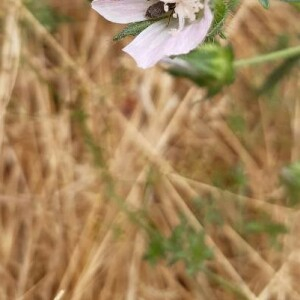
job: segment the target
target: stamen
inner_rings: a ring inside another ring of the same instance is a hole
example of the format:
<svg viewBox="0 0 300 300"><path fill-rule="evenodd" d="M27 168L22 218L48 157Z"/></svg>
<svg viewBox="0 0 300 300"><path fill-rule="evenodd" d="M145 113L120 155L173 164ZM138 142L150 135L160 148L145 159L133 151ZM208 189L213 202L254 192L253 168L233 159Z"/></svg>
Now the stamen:
<svg viewBox="0 0 300 300"><path fill-rule="evenodd" d="M178 18L179 26L177 30L178 31L182 30L184 27L186 23L186 21L191 22L195 21L200 10L204 8L203 0L160 0L165 3L165 11L167 12L169 9L168 4L175 4L175 6L173 14L172 13L173 18ZM174 30L171 31L174 32Z"/></svg>

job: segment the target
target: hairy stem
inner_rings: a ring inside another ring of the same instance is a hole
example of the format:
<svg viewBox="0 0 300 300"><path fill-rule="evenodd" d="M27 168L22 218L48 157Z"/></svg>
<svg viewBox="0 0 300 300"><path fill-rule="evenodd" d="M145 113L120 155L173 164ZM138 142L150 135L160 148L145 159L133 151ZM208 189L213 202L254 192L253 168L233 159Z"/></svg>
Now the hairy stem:
<svg viewBox="0 0 300 300"><path fill-rule="evenodd" d="M234 63L235 68L245 67L248 66L266 63L270 61L274 61L274 60L290 58L296 56L300 55L300 46L295 46L297 47L293 47L278 51L272 52L267 54L261 55L255 57L244 59L236 60Z"/></svg>

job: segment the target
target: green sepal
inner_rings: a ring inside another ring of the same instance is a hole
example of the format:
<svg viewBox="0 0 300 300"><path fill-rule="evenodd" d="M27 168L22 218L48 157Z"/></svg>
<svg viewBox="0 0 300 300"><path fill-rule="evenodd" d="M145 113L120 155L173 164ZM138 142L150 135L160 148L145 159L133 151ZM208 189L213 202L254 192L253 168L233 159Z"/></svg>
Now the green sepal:
<svg viewBox="0 0 300 300"><path fill-rule="evenodd" d="M216 38L214 37L219 36L223 39L227 38L226 37L223 31L223 27L227 18L235 9L237 5L237 0L214 0L211 6L214 16L213 23L209 32L207 35L206 40L208 42L212 42Z"/></svg>
<svg viewBox="0 0 300 300"><path fill-rule="evenodd" d="M142 21L138 22L130 23L120 32L113 37L113 39L114 41L118 41L128 36L136 36L144 30L149 26L158 21L162 19L163 18L156 18L158 19L154 19Z"/></svg>

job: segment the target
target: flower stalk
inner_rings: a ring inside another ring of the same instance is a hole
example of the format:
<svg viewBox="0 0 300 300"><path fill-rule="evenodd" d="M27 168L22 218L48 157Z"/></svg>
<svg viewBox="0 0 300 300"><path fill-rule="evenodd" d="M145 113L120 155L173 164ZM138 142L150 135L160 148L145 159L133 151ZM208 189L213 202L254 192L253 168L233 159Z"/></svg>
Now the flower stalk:
<svg viewBox="0 0 300 300"><path fill-rule="evenodd" d="M255 65L267 63L271 61L282 59L285 59L300 55L300 46L294 46L296 47L292 47L285 49L281 50L272 52L267 54L257 56L250 58L243 59L237 60L234 63L234 67L237 68L245 67Z"/></svg>

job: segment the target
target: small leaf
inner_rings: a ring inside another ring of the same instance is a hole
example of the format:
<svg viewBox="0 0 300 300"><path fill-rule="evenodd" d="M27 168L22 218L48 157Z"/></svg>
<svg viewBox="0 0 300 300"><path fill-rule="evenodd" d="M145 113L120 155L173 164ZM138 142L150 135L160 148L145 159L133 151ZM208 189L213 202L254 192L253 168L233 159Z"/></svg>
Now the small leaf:
<svg viewBox="0 0 300 300"><path fill-rule="evenodd" d="M27 8L27 9L31 11L35 18L48 30L52 32L56 30L61 23L71 22L73 20L68 16L64 15L60 13L48 4L49 1L45 0L38 0L40 1L32 0L24 0L24 4Z"/></svg>
<svg viewBox="0 0 300 300"><path fill-rule="evenodd" d="M151 235L149 245L146 254L144 255L144 259L148 260L150 263L150 264L154 265L158 260L164 258L165 254L164 237L160 234L157 231L156 233Z"/></svg>
<svg viewBox="0 0 300 300"><path fill-rule="evenodd" d="M298 62L300 59L300 55L294 57L292 57L286 60L273 70L268 76L261 87L258 91L259 94L267 93L269 91L277 85L285 76L289 75L291 71L294 67L298 67L299 66Z"/></svg>
<svg viewBox="0 0 300 300"><path fill-rule="evenodd" d="M268 9L269 7L269 0L259 0L259 1L262 5L264 8Z"/></svg>
<svg viewBox="0 0 300 300"><path fill-rule="evenodd" d="M186 220L182 217L181 219L181 223L175 227L169 237L165 237L157 231L153 232L149 235L150 240L147 252L144 258L148 260L151 264L155 264L160 259L165 259L170 265L180 261L184 263L189 273L192 274L202 270L207 260L213 259L213 252L205 243L204 232L199 232L195 230L188 224Z"/></svg>
<svg viewBox="0 0 300 300"><path fill-rule="evenodd" d="M284 184L286 190L288 195L288 204L292 206L297 206L300 202L300 161L298 161L282 169L281 176L280 175L283 184Z"/></svg>

